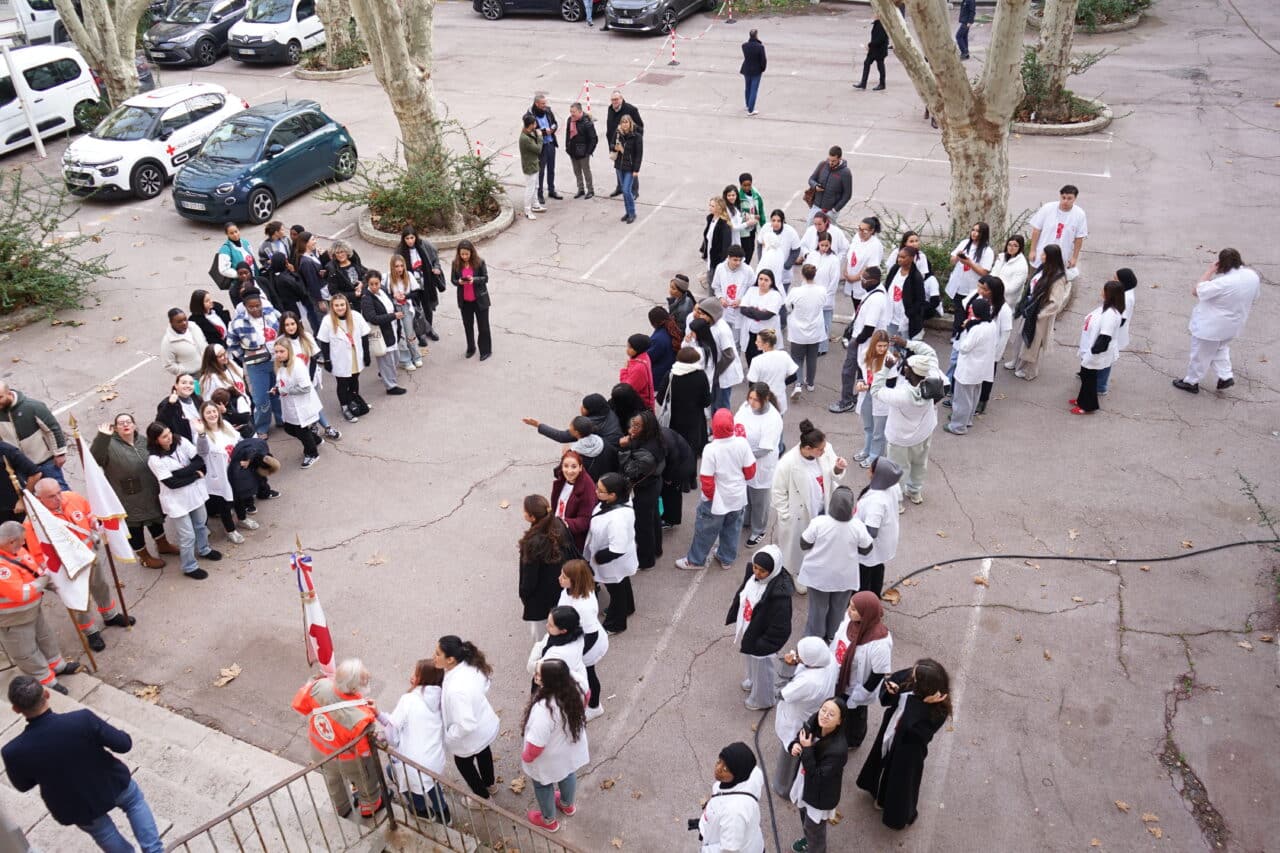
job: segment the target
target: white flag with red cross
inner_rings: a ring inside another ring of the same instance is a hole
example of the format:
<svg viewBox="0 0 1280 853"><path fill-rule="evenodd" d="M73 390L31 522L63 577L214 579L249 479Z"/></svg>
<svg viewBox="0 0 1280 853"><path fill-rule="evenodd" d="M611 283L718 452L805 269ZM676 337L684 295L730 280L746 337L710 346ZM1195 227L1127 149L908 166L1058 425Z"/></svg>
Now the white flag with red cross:
<svg viewBox="0 0 1280 853"><path fill-rule="evenodd" d="M95 561L95 554L70 528L66 521L56 516L28 490L23 490L26 508L41 548L41 555L32 555L43 559L46 571L52 576L55 589L65 605L73 611L82 611L88 609L89 595L89 572L84 570Z"/></svg>
<svg viewBox="0 0 1280 853"><path fill-rule="evenodd" d="M118 561L135 562L135 554L129 542L126 524L127 513L114 490L108 481L104 472L87 448L82 443L80 456L85 479L85 496L113 557Z"/></svg>
<svg viewBox="0 0 1280 853"><path fill-rule="evenodd" d="M333 644L325 616L312 580L312 561L310 556L296 550L290 557L294 569L303 606L304 632L304 641L306 648L308 665L318 663L323 674L333 677L335 670Z"/></svg>

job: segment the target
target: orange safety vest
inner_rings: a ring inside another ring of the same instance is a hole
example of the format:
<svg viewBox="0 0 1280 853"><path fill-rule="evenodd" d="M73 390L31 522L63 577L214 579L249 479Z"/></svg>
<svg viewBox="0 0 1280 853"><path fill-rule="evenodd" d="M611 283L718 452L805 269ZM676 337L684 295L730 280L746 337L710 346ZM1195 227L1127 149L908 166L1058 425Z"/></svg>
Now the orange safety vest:
<svg viewBox="0 0 1280 853"><path fill-rule="evenodd" d="M27 609L38 607L42 596L42 590L33 582L41 572L39 566L25 548L21 548L16 554L0 550L0 612L12 613Z"/></svg>
<svg viewBox="0 0 1280 853"><path fill-rule="evenodd" d="M91 537L96 525L96 520L92 514L90 506L86 498L74 492L64 491L60 495L62 502L62 512L51 513L71 525L71 531L83 542L91 548L93 547ZM34 554L42 553L41 544L35 532L32 521L29 517L24 523L26 535L27 550Z"/></svg>
<svg viewBox="0 0 1280 853"><path fill-rule="evenodd" d="M360 694L346 694L339 692L331 678L317 678L303 685L295 695L292 705L295 711L308 716L308 732L312 746L327 757L357 742L356 747L339 755L339 760L353 760L370 756L369 744L364 737L368 728L376 719L376 714Z"/></svg>

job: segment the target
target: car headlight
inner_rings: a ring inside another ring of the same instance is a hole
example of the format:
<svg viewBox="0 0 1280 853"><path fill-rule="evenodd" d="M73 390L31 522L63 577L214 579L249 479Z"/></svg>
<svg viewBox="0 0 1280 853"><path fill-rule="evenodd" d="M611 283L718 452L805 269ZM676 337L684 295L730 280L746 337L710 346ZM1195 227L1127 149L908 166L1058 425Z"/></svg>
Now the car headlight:
<svg viewBox="0 0 1280 853"><path fill-rule="evenodd" d="M119 171L119 166L110 166L100 169L100 174L105 177L111 177L117 175Z"/></svg>
<svg viewBox="0 0 1280 853"><path fill-rule="evenodd" d="M654 2L656 3L651 3L645 6L640 10L642 14L648 14L656 11L659 7L660 3Z"/></svg>
<svg viewBox="0 0 1280 853"><path fill-rule="evenodd" d="M217 194L224 194L231 193L235 187L234 183L229 182L218 185L215 190Z"/></svg>

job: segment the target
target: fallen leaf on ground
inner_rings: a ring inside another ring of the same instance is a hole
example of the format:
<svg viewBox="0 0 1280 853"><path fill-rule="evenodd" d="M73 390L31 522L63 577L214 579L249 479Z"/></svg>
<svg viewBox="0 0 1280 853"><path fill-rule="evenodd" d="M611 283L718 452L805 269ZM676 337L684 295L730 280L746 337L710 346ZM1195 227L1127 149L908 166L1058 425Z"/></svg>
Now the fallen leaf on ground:
<svg viewBox="0 0 1280 853"><path fill-rule="evenodd" d="M135 697L151 703L157 703L160 690L160 686L156 685L145 685L142 687L134 690Z"/></svg>
<svg viewBox="0 0 1280 853"><path fill-rule="evenodd" d="M1099 839L1095 837L1090 840L1090 847L1100 847L1102 843Z"/></svg>
<svg viewBox="0 0 1280 853"><path fill-rule="evenodd" d="M919 583L917 580L910 578L903 580L901 586L915 586Z"/></svg>
<svg viewBox="0 0 1280 853"><path fill-rule="evenodd" d="M1045 649L1043 653L1043 656L1046 661L1050 661L1053 659L1051 654L1049 650Z"/></svg>
<svg viewBox="0 0 1280 853"><path fill-rule="evenodd" d="M1182 540L1181 545L1184 549L1192 549L1194 546L1192 540L1186 539L1187 540Z"/></svg>
<svg viewBox="0 0 1280 853"><path fill-rule="evenodd" d="M1273 635L1268 634L1264 634L1259 637L1260 641L1266 643L1273 643L1274 639Z"/></svg>
<svg viewBox="0 0 1280 853"><path fill-rule="evenodd" d="M901 593L895 589L889 589L882 596L883 600L886 601L892 605L896 605L901 600Z"/></svg>
<svg viewBox="0 0 1280 853"><path fill-rule="evenodd" d="M1020 634L1015 634L1014 637L1015 642L1022 642L1023 638L1021 634L1019 633Z"/></svg>
<svg viewBox="0 0 1280 853"><path fill-rule="evenodd" d="M1130 809L1130 805L1123 801L1117 800L1113 802L1118 809L1123 812L1127 814Z"/></svg>
<svg viewBox="0 0 1280 853"><path fill-rule="evenodd" d="M1040 565L1030 560L1025 560L1024 563L1025 565L1036 569L1040 569Z"/></svg>
<svg viewBox="0 0 1280 853"><path fill-rule="evenodd" d="M1151 570L1149 565L1143 565L1139 567L1141 571L1148 572Z"/></svg>
<svg viewBox="0 0 1280 853"><path fill-rule="evenodd" d="M1148 826L1147 830L1151 835L1157 839L1161 839L1163 835L1162 829L1158 826Z"/></svg>
<svg viewBox="0 0 1280 853"><path fill-rule="evenodd" d="M229 683L241 674L242 668L236 663L231 664L233 665L221 669L219 678L214 681L213 686L218 687L222 687Z"/></svg>
<svg viewBox="0 0 1280 853"><path fill-rule="evenodd" d="M640 800L643 796L643 792L636 790L631 792L632 799Z"/></svg>
<svg viewBox="0 0 1280 853"><path fill-rule="evenodd" d="M126 336L118 336L114 338L114 343L118 344L122 344L127 343L128 339Z"/></svg>
<svg viewBox="0 0 1280 853"><path fill-rule="evenodd" d="M384 564L387 562L386 558L378 552L374 552L374 554L364 563L368 566L376 566Z"/></svg>
<svg viewBox="0 0 1280 853"><path fill-rule="evenodd" d="M510 505L509 501L504 499L500 502L499 507L503 509L507 509Z"/></svg>
<svg viewBox="0 0 1280 853"><path fill-rule="evenodd" d="M120 321L124 318L121 316L114 316L110 319L114 322L116 321Z"/></svg>
<svg viewBox="0 0 1280 853"><path fill-rule="evenodd" d="M623 846L623 842L621 838L615 837L611 841L612 846L617 849L621 849Z"/></svg>
<svg viewBox="0 0 1280 853"><path fill-rule="evenodd" d="M753 733L757 731L758 731L758 723L753 723L751 726L751 730Z"/></svg>
<svg viewBox="0 0 1280 853"><path fill-rule="evenodd" d="M606 778L601 782L600 787L603 790L607 790L611 789L615 786L616 782L613 778Z"/></svg>
<svg viewBox="0 0 1280 853"><path fill-rule="evenodd" d="M1236 645L1241 648L1247 651L1253 651L1253 645L1247 641L1239 641Z"/></svg>
<svg viewBox="0 0 1280 853"><path fill-rule="evenodd" d="M1158 822L1159 820L1158 816L1153 813L1149 812L1144 812L1141 817L1142 822Z"/></svg>
<svg viewBox="0 0 1280 853"><path fill-rule="evenodd" d="M107 402L116 399L119 394L113 391L100 397L100 401Z"/></svg>
<svg viewBox="0 0 1280 853"><path fill-rule="evenodd" d="M1080 532L1076 529L1068 529L1068 535L1070 540L1074 540L1078 538Z"/></svg>
<svg viewBox="0 0 1280 853"><path fill-rule="evenodd" d="M522 775L515 778L510 784L510 789L512 793L521 794L525 789L527 782L525 777Z"/></svg>
<svg viewBox="0 0 1280 853"><path fill-rule="evenodd" d="M1072 596L1072 601L1078 603L1080 603L1084 601L1083 597L1077 596Z"/></svg>
<svg viewBox="0 0 1280 853"><path fill-rule="evenodd" d="M989 587L989 581L984 577L980 575L975 575L973 578L973 584L985 587Z"/></svg>
<svg viewBox="0 0 1280 853"><path fill-rule="evenodd" d="M936 535L940 538L947 538L948 534L944 531L940 530L936 531Z"/></svg>

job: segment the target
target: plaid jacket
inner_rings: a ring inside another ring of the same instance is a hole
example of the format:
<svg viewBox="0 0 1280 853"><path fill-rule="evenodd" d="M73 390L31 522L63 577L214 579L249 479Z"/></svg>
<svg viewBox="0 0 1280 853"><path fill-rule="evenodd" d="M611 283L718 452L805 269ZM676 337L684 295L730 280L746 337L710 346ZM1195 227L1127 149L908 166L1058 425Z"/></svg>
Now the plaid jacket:
<svg viewBox="0 0 1280 853"><path fill-rule="evenodd" d="M263 299L262 310L262 318L264 322L265 335L255 327L243 304L238 307L228 327L226 344L228 350L234 358L243 363L246 357L257 356L269 346L279 334L280 313Z"/></svg>

